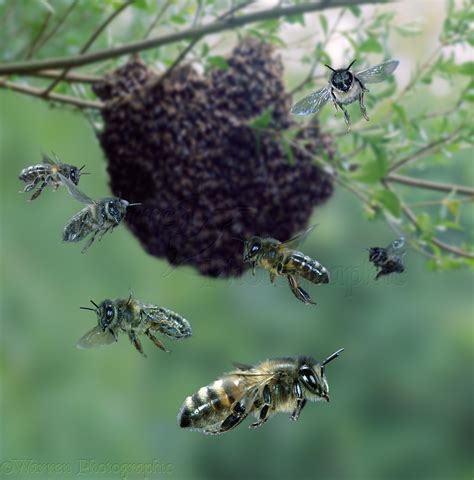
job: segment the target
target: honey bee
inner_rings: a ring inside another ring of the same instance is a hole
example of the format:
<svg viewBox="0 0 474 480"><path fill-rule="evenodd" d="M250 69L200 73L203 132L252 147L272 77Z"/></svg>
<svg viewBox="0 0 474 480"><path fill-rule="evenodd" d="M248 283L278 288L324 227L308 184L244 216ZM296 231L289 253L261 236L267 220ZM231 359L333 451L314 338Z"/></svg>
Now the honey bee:
<svg viewBox="0 0 474 480"><path fill-rule="evenodd" d="M109 344L118 341L118 332L125 332L134 346L146 358L139 336L144 334L159 348L168 353L168 351L162 342L156 335L161 334L173 339L183 339L191 336L192 332L191 326L187 320L171 310L151 304L143 304L136 300L130 295L128 299L105 300L98 305L92 299L91 302L95 308L85 307L80 307L81 309L94 311L98 318L98 324L84 335L77 344L78 348L86 349Z"/></svg>
<svg viewBox="0 0 474 480"><path fill-rule="evenodd" d="M79 190L70 180L59 174L61 181L67 188L70 194L78 201L87 205L70 219L65 226L63 232L63 242L78 242L82 240L90 234L92 235L82 250L82 254L91 246L97 236L100 241L105 234L118 226L125 216L128 207L142 205L139 203L130 203L124 199L116 198L105 198L95 201Z"/></svg>
<svg viewBox="0 0 474 480"><path fill-rule="evenodd" d="M380 276L389 274L394 272L401 273L405 270L402 259L406 252L406 240L402 237L395 240L385 248L377 247L373 247L369 249L369 261L373 263L379 270L375 278L376 281Z"/></svg>
<svg viewBox="0 0 474 480"><path fill-rule="evenodd" d="M280 412L291 412L291 420L297 420L307 401L329 401L329 389L325 374L325 366L339 355L345 349L339 349L321 363L316 362L313 358L304 356L294 358L281 358L266 360L254 366L235 363L237 369L225 375L186 398L180 410L177 420L180 427L212 434L220 434L235 428L251 413L258 420L251 424L251 428L260 427L273 415Z"/></svg>
<svg viewBox="0 0 474 480"><path fill-rule="evenodd" d="M364 95L368 90L365 85L369 83L378 83L387 79L397 67L399 62L395 60L388 61L369 68L357 73L351 72L351 67L356 61L355 59L347 68L334 70L330 65L324 65L332 71L332 73L327 86L313 93L299 101L292 107L291 112L296 115L308 115L318 112L331 98L337 112L338 107L343 111L346 124L350 128L350 117L348 112L344 106L352 103L358 100L361 113L366 120L369 121L366 108L363 102Z"/></svg>
<svg viewBox="0 0 474 480"><path fill-rule="evenodd" d="M329 283L329 274L326 268L315 260L294 249L313 230L314 226L311 226L303 232L284 243L272 238L263 238L256 236L252 237L244 243L244 262L252 263L252 271L255 275L255 268L257 265L262 268L269 271L271 283L275 283L277 276L286 276L293 294L301 301L306 304L315 304L308 293L298 284L298 278L299 276L315 284L324 283Z"/></svg>
<svg viewBox="0 0 474 480"><path fill-rule="evenodd" d="M55 192L62 184L61 175L69 179L74 185L78 185L81 175L88 174L82 171L85 165L79 168L75 166L67 164L61 162L57 155L53 153L55 162L45 154L42 155L43 163L34 165L23 169L19 175L19 180L26 182L23 192L29 192L38 187L29 200L34 201L41 193L46 186L51 186Z"/></svg>

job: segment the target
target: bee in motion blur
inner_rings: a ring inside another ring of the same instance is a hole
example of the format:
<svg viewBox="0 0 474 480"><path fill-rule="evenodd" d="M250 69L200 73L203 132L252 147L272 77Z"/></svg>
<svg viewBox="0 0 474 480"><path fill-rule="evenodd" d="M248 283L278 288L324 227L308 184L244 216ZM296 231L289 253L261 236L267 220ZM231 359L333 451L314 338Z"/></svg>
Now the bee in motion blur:
<svg viewBox="0 0 474 480"><path fill-rule="evenodd" d="M349 129L351 123L349 114L345 106L358 100L361 113L366 120L369 121L366 108L364 104L364 94L369 91L365 85L372 83L378 83L387 79L394 71L398 67L399 62L395 60L390 60L357 73L351 72L351 67L356 61L355 59L347 68L334 70L330 65L324 65L332 71L332 73L327 86L313 93L299 101L292 107L291 112L296 115L307 115L316 113L331 99L337 112L338 107L343 111L344 115L345 121Z"/></svg>
<svg viewBox="0 0 474 480"><path fill-rule="evenodd" d="M298 276L316 284L323 283L329 283L329 274L326 268L315 260L294 249L308 236L315 226L310 226L308 229L289 240L284 243L272 238L263 238L256 236L252 237L244 243L244 262L251 263L253 272L255 275L255 267L258 266L269 271L271 283L275 283L277 276L286 276L290 287L296 298L306 304L315 304L308 293L298 284Z"/></svg>
<svg viewBox="0 0 474 480"><path fill-rule="evenodd" d="M73 197L80 202L87 205L69 220L65 226L63 232L63 242L78 242L84 239L89 235L92 235L82 250L82 254L89 248L97 236L99 241L107 232L111 231L120 224L126 214L127 208L132 206L141 205L140 203L130 203L124 199L116 198L105 198L95 201L79 190L69 179L64 177L60 174L60 179Z"/></svg>
<svg viewBox="0 0 474 480"><path fill-rule="evenodd" d="M23 191L24 193L32 191L36 188L36 190L31 197L30 201L34 201L49 184L55 192L63 183L60 176L67 178L75 185L78 185L81 175L87 174L82 171L85 165L79 168L75 166L67 164L61 162L57 155L53 153L55 161L43 153L43 162L23 169L19 175L19 180L24 181L26 184Z"/></svg>
<svg viewBox="0 0 474 480"><path fill-rule="evenodd" d="M80 307L81 309L94 311L97 315L98 325L85 334L79 341L77 345L79 348L86 349L109 344L117 341L119 332L125 332L134 346L146 358L139 336L145 334L159 349L169 352L156 334L161 334L173 339L182 339L191 336L192 332L189 322L184 318L171 310L151 304L143 304L131 297L127 299L105 300L99 305L91 300L94 308L86 307Z"/></svg>
<svg viewBox="0 0 474 480"><path fill-rule="evenodd" d="M325 366L339 355L344 349L340 349L320 363L316 362L313 358L304 356L293 358L281 358L266 360L254 366L239 364L235 365L237 369L225 375L186 398L178 415L178 423L180 427L212 434L220 434L235 428L251 413L258 420L251 424L251 428L260 427L273 415L280 412L291 412L290 418L296 422L307 401L329 401L329 389L325 374Z"/></svg>
<svg viewBox="0 0 474 480"><path fill-rule="evenodd" d="M394 272L401 273L405 270L402 259L406 252L406 240L402 237L395 240L386 247L385 248L375 247L368 249L369 253L369 261L373 263L379 270L375 278L376 281L381 276L389 274Z"/></svg>

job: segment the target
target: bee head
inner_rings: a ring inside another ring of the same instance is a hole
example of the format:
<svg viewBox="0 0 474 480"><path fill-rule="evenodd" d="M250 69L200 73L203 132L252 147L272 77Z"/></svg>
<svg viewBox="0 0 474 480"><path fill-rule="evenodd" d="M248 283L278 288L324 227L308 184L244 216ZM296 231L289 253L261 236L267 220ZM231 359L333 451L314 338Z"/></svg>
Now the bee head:
<svg viewBox="0 0 474 480"><path fill-rule="evenodd" d="M377 263L385 261L387 257L386 253L384 248L377 247L373 247L368 249L369 251L369 261L375 263Z"/></svg>
<svg viewBox="0 0 474 480"><path fill-rule="evenodd" d="M113 221L118 225L124 217L129 203L125 200L115 198L107 201L105 205L105 210L108 218Z"/></svg>
<svg viewBox="0 0 474 480"><path fill-rule="evenodd" d="M256 259L262 250L262 241L260 237L254 236L245 242L244 247L244 262L248 262L256 260Z"/></svg>
<svg viewBox="0 0 474 480"><path fill-rule="evenodd" d="M325 365L337 357L345 349L340 349L332 354L321 363L319 364L311 358L303 358L298 371L298 379L307 392L309 397L313 396L314 401L315 400L323 399L329 402L329 388L325 374Z"/></svg>
<svg viewBox="0 0 474 480"><path fill-rule="evenodd" d="M331 76L330 81L331 85L338 90L343 92L347 92L353 84L354 78L353 74L350 71L350 69L356 60L355 60L345 69L340 69L336 70L328 65L324 65L328 68L333 72Z"/></svg>
<svg viewBox="0 0 474 480"><path fill-rule="evenodd" d="M110 300L106 299L98 306L93 300L89 300L94 307L95 308L85 307L80 307L81 309L93 311L97 314L98 318L99 324L103 331L110 329L116 317L116 309L113 302Z"/></svg>

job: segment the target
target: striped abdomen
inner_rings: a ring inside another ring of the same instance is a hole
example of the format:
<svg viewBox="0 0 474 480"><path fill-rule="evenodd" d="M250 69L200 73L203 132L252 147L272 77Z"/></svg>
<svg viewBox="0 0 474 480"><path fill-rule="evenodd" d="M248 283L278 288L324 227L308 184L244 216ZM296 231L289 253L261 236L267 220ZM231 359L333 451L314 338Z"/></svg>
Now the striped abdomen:
<svg viewBox="0 0 474 480"><path fill-rule="evenodd" d="M192 396L188 396L182 406L178 418L178 423L180 427L202 430L212 433L218 433L222 422L231 414L234 403L240 400L245 392L245 382L236 375L232 375L215 381L211 384L202 388Z"/></svg>
<svg viewBox="0 0 474 480"><path fill-rule="evenodd" d="M23 181L28 182L35 180L38 177L45 177L50 174L51 169L50 165L38 164L25 168L21 171L19 175L19 179Z"/></svg>
<svg viewBox="0 0 474 480"><path fill-rule="evenodd" d="M329 274L326 268L319 263L319 262L300 252L295 252L284 259L282 266L282 274L293 274L298 275L311 282L316 284L321 283L329 283Z"/></svg>

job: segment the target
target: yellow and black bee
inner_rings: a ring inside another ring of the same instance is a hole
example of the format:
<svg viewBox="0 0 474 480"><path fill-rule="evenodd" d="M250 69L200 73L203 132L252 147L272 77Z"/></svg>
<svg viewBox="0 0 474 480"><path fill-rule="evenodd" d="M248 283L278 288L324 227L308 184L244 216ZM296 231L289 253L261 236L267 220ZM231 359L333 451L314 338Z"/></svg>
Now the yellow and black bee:
<svg viewBox="0 0 474 480"><path fill-rule="evenodd" d="M151 304L142 304L131 296L127 299L105 300L98 305L92 299L91 302L95 308L85 307L79 308L93 311L97 314L98 324L84 335L79 341L77 347L85 349L109 344L117 341L119 332L125 332L132 343L139 352L146 357L139 336L144 334L160 349L168 351L156 334L161 334L173 339L182 339L191 336L192 332L189 322L178 314L168 309Z"/></svg>
<svg viewBox="0 0 474 480"><path fill-rule="evenodd" d="M251 238L244 243L244 261L252 264L253 273L255 273L255 267L258 266L270 272L270 279L273 284L278 276L286 276L293 294L301 301L306 304L315 304L308 293L298 284L298 276L316 284L323 283L329 283L329 271L317 261L302 253L294 249L313 229L316 226L310 226L308 229L289 240L284 242L271 238L264 238L256 236Z"/></svg>
<svg viewBox="0 0 474 480"><path fill-rule="evenodd" d="M29 200L32 201L38 197L46 186L51 186L55 192L63 183L60 177L60 174L71 181L75 185L79 185L80 176L87 174L82 171L85 165L79 168L75 166L62 163L55 153L54 160L43 153L43 163L34 165L23 169L19 175L19 180L26 182L23 192L29 192L38 187Z"/></svg>
<svg viewBox="0 0 474 480"><path fill-rule="evenodd" d="M325 366L339 355L344 349L339 349L319 364L313 358L304 356L266 360L254 366L239 364L235 365L237 369L226 374L207 386L201 388L194 394L186 398L178 415L178 423L180 427L201 431L208 434L220 434L235 428L251 413L258 420L251 424L251 428L260 427L273 415L280 412L291 412L290 418L296 422L307 401L329 401L329 389L325 374Z"/></svg>

